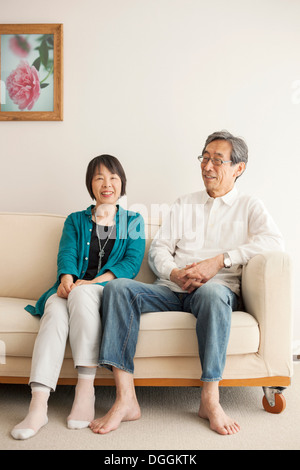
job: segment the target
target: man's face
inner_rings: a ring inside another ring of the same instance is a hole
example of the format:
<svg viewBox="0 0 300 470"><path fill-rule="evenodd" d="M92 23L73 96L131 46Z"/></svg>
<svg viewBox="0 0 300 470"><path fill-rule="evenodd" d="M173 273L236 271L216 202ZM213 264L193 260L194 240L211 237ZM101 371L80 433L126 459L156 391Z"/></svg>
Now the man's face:
<svg viewBox="0 0 300 470"><path fill-rule="evenodd" d="M202 163L201 167L204 184L209 195L214 198L223 196L233 188L235 180L245 169L245 163L242 162L235 165L231 163L225 163L218 166L212 164L210 159L206 164ZM207 145L203 154L204 157L218 158L224 161L230 161L232 148L231 144L225 140L215 140Z"/></svg>

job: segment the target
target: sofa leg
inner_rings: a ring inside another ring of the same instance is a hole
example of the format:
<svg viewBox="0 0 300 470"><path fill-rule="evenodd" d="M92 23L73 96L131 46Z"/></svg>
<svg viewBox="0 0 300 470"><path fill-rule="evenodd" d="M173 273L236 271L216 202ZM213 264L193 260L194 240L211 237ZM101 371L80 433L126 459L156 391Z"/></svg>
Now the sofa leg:
<svg viewBox="0 0 300 470"><path fill-rule="evenodd" d="M270 413L277 414L283 412L286 407L286 402L285 398L282 394L282 391L286 388L284 387L263 387L264 395L262 402L265 410L266 411Z"/></svg>

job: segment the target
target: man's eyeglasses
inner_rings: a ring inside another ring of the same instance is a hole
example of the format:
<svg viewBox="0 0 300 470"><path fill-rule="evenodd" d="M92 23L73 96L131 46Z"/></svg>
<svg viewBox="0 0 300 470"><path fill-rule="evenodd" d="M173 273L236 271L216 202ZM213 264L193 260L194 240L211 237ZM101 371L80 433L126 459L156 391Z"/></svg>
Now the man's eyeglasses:
<svg viewBox="0 0 300 470"><path fill-rule="evenodd" d="M220 166L223 164L229 163L233 162L231 160L227 161L225 161L219 158L210 157L201 155L201 156L198 157L198 159L200 163L205 165L210 161L215 166Z"/></svg>

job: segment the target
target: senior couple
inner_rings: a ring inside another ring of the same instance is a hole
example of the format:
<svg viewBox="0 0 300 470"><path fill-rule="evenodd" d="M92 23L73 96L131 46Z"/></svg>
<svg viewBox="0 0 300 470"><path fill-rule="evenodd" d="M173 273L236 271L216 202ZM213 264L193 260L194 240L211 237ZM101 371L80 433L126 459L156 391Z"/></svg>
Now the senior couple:
<svg viewBox="0 0 300 470"><path fill-rule="evenodd" d="M237 189L235 183L245 170L248 159L248 150L245 141L225 131L212 133L206 141L199 160L205 190L180 197L170 209L170 216L164 221L149 250L149 264L157 278L155 284L145 284L133 280L140 268L145 248L144 222L140 214L124 210L117 202L126 190L126 176L121 164L115 157L104 155L94 158L88 165L86 176L87 189L95 204L83 211L72 213L65 221L57 259L57 281L38 301L35 306L27 306L28 311L41 317L40 326L33 353L30 381L32 396L27 416L11 432L14 439L26 439L32 437L48 422L47 405L50 392L55 390L64 356L66 342L69 337L74 362L78 375L73 405L66 424L72 429L80 429L89 426L94 433L105 434L117 428L122 421L137 420L141 414L134 387L134 360L141 313L155 311L186 311L195 316L201 370L199 376L203 382L199 412L199 417L209 421L211 429L222 435L235 434L240 430L239 424L225 413L219 401L219 385L225 365L232 313L237 307L240 295L241 268L256 254L269 250L283 250L282 235L261 201L255 197L242 194ZM116 401L104 417L95 419L94 379L98 365L112 369L116 386ZM189 206L197 228L193 235L183 227L185 214L183 208Z"/></svg>

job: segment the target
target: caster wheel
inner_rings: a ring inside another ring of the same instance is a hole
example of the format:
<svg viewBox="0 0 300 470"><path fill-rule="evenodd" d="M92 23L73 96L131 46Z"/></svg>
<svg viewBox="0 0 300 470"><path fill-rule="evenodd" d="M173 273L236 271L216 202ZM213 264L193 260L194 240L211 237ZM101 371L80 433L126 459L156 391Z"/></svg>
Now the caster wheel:
<svg viewBox="0 0 300 470"><path fill-rule="evenodd" d="M266 397L264 396L262 401L265 411L275 414L279 414L285 410L286 406L286 402L285 398L282 394L278 393L277 393L275 394L274 395L275 404L274 406L270 406Z"/></svg>

